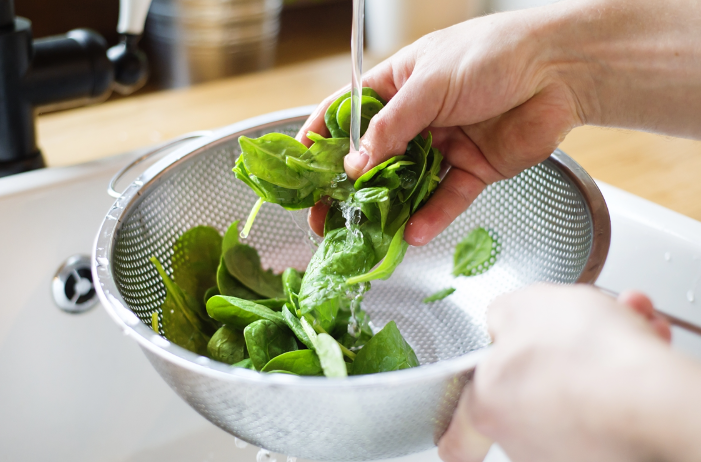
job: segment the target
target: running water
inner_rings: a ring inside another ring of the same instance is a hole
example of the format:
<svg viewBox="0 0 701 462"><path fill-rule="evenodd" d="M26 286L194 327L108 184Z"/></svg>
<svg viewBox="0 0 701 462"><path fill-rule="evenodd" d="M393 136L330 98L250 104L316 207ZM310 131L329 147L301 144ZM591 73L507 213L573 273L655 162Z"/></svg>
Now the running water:
<svg viewBox="0 0 701 462"><path fill-rule="evenodd" d="M353 0L353 21L352 26L351 49L352 72L351 73L351 113L350 136L350 152L357 152L360 147L361 102L362 96L363 47L364 25L364 0Z"/></svg>

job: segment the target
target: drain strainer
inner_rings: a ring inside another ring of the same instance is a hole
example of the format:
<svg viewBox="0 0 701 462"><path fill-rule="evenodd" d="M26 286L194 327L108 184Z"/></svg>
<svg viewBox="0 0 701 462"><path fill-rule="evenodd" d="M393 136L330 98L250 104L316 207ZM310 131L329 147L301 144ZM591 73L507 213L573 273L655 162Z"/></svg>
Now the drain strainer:
<svg viewBox="0 0 701 462"><path fill-rule="evenodd" d="M83 255L75 255L68 258L59 269L53 279L52 284L52 293L54 301L58 307L67 312L72 313L81 313L90 309L96 305L97 301L96 293L93 284L90 264L91 262L90 257Z"/></svg>

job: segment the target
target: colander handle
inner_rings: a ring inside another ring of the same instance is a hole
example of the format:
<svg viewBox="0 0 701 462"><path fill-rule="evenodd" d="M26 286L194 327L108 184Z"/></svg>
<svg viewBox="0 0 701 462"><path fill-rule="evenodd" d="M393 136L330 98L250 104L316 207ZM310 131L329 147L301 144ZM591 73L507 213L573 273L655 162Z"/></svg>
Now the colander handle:
<svg viewBox="0 0 701 462"><path fill-rule="evenodd" d="M675 326L685 330L691 333L701 336L701 327L674 316L661 311L655 308L654 310L656 314L667 320L672 326ZM594 287L598 289L602 292L612 297L617 298L619 294L618 292L595 285Z"/></svg>
<svg viewBox="0 0 701 462"><path fill-rule="evenodd" d="M116 183L124 176L124 174L132 168L155 155L164 151L185 141L199 138L211 135L214 132L208 131L198 131L182 135L171 140L153 150L146 153L132 161L120 170L113 176L108 185L107 192L111 197L118 198L123 194L115 190Z"/></svg>

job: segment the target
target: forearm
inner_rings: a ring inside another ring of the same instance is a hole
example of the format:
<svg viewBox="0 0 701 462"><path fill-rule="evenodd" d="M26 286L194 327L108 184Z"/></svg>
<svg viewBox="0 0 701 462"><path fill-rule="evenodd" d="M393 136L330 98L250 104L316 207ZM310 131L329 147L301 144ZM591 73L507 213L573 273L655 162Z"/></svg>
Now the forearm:
<svg viewBox="0 0 701 462"><path fill-rule="evenodd" d="M544 51L550 74L568 84L575 95L582 123L639 129L692 138L701 138L701 0L582 0L571 2L562 2L540 11L546 18L538 32L540 38L550 44Z"/></svg>

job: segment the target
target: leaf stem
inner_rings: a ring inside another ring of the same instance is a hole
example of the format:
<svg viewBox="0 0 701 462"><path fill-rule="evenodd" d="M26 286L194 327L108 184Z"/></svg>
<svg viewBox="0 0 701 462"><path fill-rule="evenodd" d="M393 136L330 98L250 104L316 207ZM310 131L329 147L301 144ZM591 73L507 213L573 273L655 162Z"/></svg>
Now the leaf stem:
<svg viewBox="0 0 701 462"><path fill-rule="evenodd" d="M249 215L245 225L243 229L240 234L240 236L243 240L247 238L257 215L262 205L266 201L262 198L259 198L253 207Z"/></svg>
<svg viewBox="0 0 701 462"><path fill-rule="evenodd" d="M340 348L343 354L349 358L349 359L354 360L356 356L357 355L353 352L336 340L336 341ZM319 334L323 333L329 335L321 325L317 323L314 323L313 326L314 330Z"/></svg>

